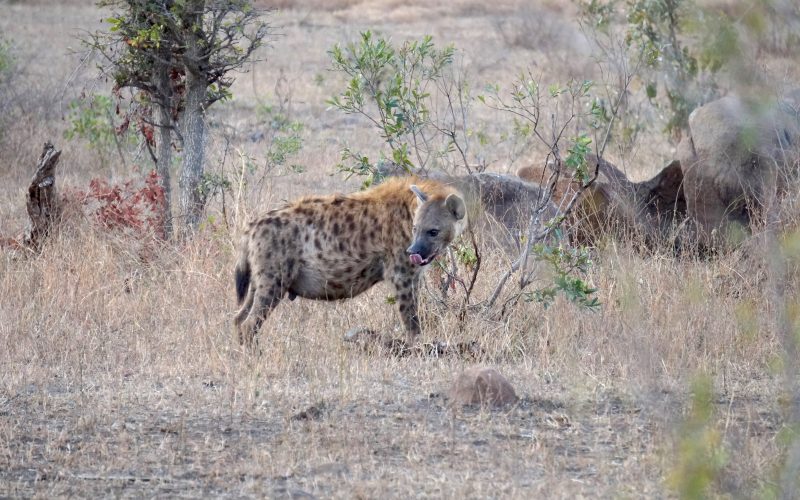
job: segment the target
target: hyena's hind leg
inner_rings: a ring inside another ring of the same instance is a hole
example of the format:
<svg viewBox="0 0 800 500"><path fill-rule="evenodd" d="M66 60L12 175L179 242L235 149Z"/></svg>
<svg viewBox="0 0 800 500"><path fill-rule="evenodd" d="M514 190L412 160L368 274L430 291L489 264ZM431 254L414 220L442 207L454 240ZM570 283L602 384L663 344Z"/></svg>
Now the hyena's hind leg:
<svg viewBox="0 0 800 500"><path fill-rule="evenodd" d="M250 313L254 303L254 299L255 295L253 287L248 287L245 299L242 304L234 319L234 324L239 343L244 345L245 341L242 335L242 323L247 318Z"/></svg>
<svg viewBox="0 0 800 500"><path fill-rule="evenodd" d="M236 325L240 343L248 346L252 345L256 335L264 322L271 312L287 294L297 274L297 267L292 259L285 262L265 262L265 266L253 265L250 286L242 307L234 321Z"/></svg>

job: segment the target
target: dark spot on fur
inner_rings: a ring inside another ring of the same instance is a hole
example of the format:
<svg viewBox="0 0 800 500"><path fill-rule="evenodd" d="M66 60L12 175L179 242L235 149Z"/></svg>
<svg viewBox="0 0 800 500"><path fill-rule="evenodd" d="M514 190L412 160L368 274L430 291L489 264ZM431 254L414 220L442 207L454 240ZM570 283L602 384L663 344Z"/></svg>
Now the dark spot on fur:
<svg viewBox="0 0 800 500"><path fill-rule="evenodd" d="M338 246L340 252L345 252L346 248L346 246L345 242L341 241L340 241Z"/></svg>
<svg viewBox="0 0 800 500"><path fill-rule="evenodd" d="M320 242L319 238L315 238L314 243L315 246L317 250L321 250L322 248L321 242Z"/></svg>
<svg viewBox="0 0 800 500"><path fill-rule="evenodd" d="M340 227L337 221L333 225L332 231L334 235L338 235L340 231Z"/></svg>

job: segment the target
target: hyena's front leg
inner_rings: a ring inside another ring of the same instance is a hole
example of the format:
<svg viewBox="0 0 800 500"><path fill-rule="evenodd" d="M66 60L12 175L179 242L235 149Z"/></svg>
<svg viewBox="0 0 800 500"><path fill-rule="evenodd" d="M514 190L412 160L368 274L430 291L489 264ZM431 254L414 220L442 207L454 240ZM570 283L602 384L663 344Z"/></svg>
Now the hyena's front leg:
<svg viewBox="0 0 800 500"><path fill-rule="evenodd" d="M418 314L418 292L420 276L420 272L419 268L410 263L406 254L402 253L396 257L391 269L392 271L390 280L393 286L395 293L395 298L407 333L411 340L416 340L416 338L421 332Z"/></svg>

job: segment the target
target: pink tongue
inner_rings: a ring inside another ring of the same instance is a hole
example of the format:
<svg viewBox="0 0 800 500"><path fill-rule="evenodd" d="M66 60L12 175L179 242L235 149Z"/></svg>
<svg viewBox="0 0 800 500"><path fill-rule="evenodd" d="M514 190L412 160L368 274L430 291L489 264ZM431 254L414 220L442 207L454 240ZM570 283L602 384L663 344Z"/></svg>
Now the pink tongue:
<svg viewBox="0 0 800 500"><path fill-rule="evenodd" d="M422 265L423 261L421 255L417 254L411 254L409 257L412 264L417 265Z"/></svg>

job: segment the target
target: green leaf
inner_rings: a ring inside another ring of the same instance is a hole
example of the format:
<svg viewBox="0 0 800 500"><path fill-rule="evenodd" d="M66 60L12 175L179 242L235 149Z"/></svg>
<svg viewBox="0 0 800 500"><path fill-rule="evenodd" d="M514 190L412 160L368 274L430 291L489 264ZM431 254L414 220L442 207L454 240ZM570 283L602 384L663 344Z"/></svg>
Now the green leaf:
<svg viewBox="0 0 800 500"><path fill-rule="evenodd" d="M646 86L646 94L648 98L652 100L656 97L657 93L657 87L656 83L652 82L649 82Z"/></svg>

